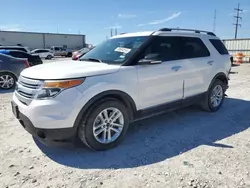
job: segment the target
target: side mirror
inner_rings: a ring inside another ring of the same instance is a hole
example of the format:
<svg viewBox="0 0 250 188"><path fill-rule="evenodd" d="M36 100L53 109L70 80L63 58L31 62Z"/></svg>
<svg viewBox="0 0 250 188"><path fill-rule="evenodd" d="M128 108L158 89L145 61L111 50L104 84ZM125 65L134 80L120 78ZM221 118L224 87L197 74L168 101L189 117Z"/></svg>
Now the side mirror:
<svg viewBox="0 0 250 188"><path fill-rule="evenodd" d="M158 59L160 59L159 57L161 56L158 54L149 54L147 55L143 58L144 59L139 60L139 64L141 65L152 64L158 64L162 63L162 61Z"/></svg>

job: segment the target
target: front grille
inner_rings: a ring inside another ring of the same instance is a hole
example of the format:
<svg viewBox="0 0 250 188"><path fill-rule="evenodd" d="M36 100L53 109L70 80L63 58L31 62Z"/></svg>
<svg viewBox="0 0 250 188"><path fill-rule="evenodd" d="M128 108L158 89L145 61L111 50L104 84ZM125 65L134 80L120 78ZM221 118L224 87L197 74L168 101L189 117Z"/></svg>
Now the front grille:
<svg viewBox="0 0 250 188"><path fill-rule="evenodd" d="M40 80L36 80L28 78L27 78L20 76L17 83L15 93L16 97L24 104L29 105L34 98L37 93L37 92L40 88L43 83L44 82Z"/></svg>

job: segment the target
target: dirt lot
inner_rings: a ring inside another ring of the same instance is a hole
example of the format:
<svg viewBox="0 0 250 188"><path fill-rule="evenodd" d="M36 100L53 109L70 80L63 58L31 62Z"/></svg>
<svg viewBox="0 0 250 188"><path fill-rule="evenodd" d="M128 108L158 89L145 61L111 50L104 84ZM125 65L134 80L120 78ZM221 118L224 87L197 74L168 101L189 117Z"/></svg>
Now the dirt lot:
<svg viewBox="0 0 250 188"><path fill-rule="evenodd" d="M151 187L166 188L193 187L238 188L250 188L250 128L250 65L243 65L232 69L234 73L231 77L230 88L227 93L228 97L225 101L223 108L218 113L205 113L194 107L173 112L136 123L131 127L125 140L121 145L112 150L104 152L94 152L84 148L75 148L70 145L58 147L51 147L45 146L32 138L21 126L13 116L11 112L10 104L12 92L0 92L0 187L27 188L39 187L43 188L66 187L72 188L87 187L103 187L107 188L126 187Z"/></svg>

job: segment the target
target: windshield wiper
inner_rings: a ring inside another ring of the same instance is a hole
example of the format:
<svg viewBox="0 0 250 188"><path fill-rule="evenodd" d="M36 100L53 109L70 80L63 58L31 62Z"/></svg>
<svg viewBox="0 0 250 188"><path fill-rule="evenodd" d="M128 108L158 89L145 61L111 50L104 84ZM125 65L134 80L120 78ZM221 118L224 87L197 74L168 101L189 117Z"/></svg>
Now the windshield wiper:
<svg viewBox="0 0 250 188"><path fill-rule="evenodd" d="M85 59L80 59L80 61L93 61L102 63L104 62L99 59L93 58L87 58Z"/></svg>

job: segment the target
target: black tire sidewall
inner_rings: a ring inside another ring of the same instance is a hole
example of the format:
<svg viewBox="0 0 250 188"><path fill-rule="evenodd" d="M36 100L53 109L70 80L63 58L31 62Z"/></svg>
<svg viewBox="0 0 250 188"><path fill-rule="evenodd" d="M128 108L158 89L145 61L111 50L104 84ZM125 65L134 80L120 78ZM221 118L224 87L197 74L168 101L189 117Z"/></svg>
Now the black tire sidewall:
<svg viewBox="0 0 250 188"><path fill-rule="evenodd" d="M8 88L4 88L0 86L0 89L7 90L14 88L16 84L16 80L15 76L14 76L11 74L7 72L8 73L0 73L0 76L6 75L10 76L14 79L14 83L12 87Z"/></svg>
<svg viewBox="0 0 250 188"><path fill-rule="evenodd" d="M225 96L224 98L225 90L225 85L222 81L218 80L215 80L215 81L209 91L208 96L208 102L207 100L209 108L211 112L214 112L219 110L223 104L224 100ZM213 90L217 85L220 85L222 87L223 91L223 97L221 102L219 106L215 107L212 106L211 99L212 92Z"/></svg>
<svg viewBox="0 0 250 188"><path fill-rule="evenodd" d="M48 54L47 59L52 59L52 57L53 56L49 55Z"/></svg>
<svg viewBox="0 0 250 188"><path fill-rule="evenodd" d="M90 148L97 150L105 150L110 149L114 147L120 143L123 139L124 138L126 133L129 126L129 119L128 110L124 104L116 100L107 100L94 107L88 116L85 122L85 126L83 125L79 125L81 126L80 129L82 128L84 129L85 137L87 144ZM118 138L113 142L108 144L103 144L97 141L94 136L93 133L93 125L94 121L99 113L105 109L110 107L113 107L119 109L123 115L124 119L124 126L122 132Z"/></svg>

